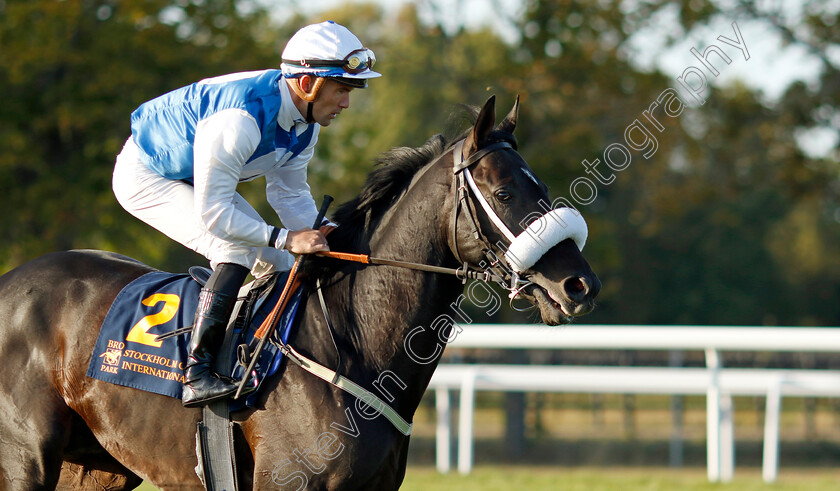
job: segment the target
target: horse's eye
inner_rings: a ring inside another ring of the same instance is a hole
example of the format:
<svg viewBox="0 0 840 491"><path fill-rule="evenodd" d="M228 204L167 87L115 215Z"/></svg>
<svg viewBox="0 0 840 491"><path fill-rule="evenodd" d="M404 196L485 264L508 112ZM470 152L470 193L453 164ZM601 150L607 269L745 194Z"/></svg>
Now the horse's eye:
<svg viewBox="0 0 840 491"><path fill-rule="evenodd" d="M497 200L501 201L502 202L506 202L513 198L512 197L511 193L503 189L498 189L494 194Z"/></svg>

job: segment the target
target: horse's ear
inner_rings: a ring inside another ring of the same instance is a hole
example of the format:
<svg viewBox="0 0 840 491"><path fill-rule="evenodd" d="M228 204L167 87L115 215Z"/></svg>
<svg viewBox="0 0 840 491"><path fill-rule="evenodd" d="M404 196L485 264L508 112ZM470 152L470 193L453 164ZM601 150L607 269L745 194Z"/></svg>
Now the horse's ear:
<svg viewBox="0 0 840 491"><path fill-rule="evenodd" d="M479 113L475 124L464 142L464 146L462 152L463 157L466 158L476 150L478 143L488 138L490 132L493 128L495 123L495 94L487 100Z"/></svg>
<svg viewBox="0 0 840 491"><path fill-rule="evenodd" d="M499 124L498 129L512 134L514 131L517 123L519 110L520 96L517 94L513 107L503 121Z"/></svg>

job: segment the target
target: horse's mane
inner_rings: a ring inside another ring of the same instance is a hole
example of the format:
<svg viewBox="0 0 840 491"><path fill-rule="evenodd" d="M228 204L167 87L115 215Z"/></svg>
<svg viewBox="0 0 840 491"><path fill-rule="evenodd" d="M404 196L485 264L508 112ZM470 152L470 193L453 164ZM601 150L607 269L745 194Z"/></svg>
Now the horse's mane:
<svg viewBox="0 0 840 491"><path fill-rule="evenodd" d="M359 241L369 237L384 213L404 192L417 172L443 154L447 147L447 139L439 134L430 138L425 144L418 148L404 147L395 148L381 155L376 161L377 165L369 174L359 195L349 201L342 204L333 215L332 220L339 224L339 228L332 232L329 237L330 244L340 244L345 247L357 247Z"/></svg>
<svg viewBox="0 0 840 491"><path fill-rule="evenodd" d="M359 195L349 201L342 204L332 216L332 220L340 226L328 236L332 249L347 252L364 252L364 245L376 228L385 212L402 196L419 170L435 160L448 150L449 146L466 137L471 128L469 128L456 137L448 138L440 134L434 135L419 148L399 147L382 154L376 161L376 167L369 174ZM516 139L511 133L494 129L482 146L497 141L508 141L516 148ZM480 108L461 104L462 115L471 125L475 123Z"/></svg>

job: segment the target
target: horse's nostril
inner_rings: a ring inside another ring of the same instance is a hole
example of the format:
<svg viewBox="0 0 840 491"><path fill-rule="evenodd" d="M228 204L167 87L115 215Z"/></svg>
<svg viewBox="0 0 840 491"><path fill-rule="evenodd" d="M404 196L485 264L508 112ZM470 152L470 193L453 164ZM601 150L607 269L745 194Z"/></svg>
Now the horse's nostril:
<svg viewBox="0 0 840 491"><path fill-rule="evenodd" d="M564 288L567 294L571 296L578 295L586 290L586 285L583 280L579 277L573 277L567 279L564 283Z"/></svg>

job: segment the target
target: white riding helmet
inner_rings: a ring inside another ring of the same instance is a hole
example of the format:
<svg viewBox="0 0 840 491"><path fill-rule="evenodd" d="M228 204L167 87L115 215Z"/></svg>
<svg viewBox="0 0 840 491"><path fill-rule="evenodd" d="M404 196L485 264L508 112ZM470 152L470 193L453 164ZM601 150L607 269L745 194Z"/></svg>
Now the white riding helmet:
<svg viewBox="0 0 840 491"><path fill-rule="evenodd" d="M282 54L281 68L286 78L295 78L305 74L317 77L326 77L356 88L367 88L367 79L381 76L381 74L372 70L375 60L373 51L363 46L359 39L345 27L332 21L326 21L321 23L307 26L297 31L288 42Z"/></svg>

